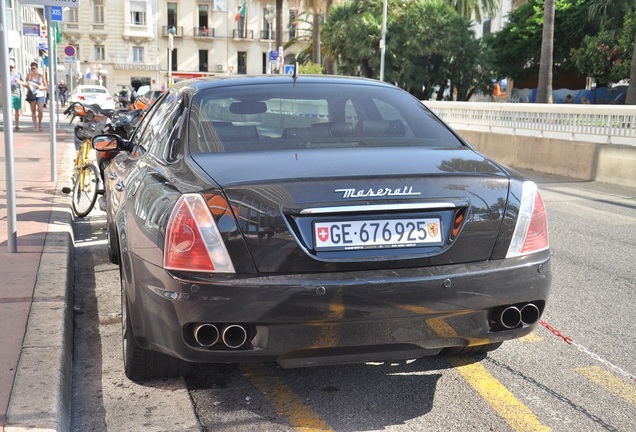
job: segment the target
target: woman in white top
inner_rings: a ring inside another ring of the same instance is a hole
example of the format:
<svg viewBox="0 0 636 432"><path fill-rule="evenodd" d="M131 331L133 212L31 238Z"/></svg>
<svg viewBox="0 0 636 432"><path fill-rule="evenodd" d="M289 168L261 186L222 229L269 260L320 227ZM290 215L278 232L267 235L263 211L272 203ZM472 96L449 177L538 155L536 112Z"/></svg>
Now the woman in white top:
<svg viewBox="0 0 636 432"><path fill-rule="evenodd" d="M46 91L48 87L46 79L43 75L38 72L38 65L36 62L32 62L30 66L30 72L27 76L25 86L32 91L35 97L33 101L26 98L30 105L33 123L36 131L41 131L42 129L43 108L46 95Z"/></svg>

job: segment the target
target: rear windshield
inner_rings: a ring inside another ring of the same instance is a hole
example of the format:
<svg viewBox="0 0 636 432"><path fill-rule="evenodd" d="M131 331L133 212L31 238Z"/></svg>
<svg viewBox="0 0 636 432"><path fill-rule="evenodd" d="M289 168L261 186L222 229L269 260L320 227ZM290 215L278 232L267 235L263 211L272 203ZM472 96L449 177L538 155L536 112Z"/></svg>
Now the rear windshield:
<svg viewBox="0 0 636 432"><path fill-rule="evenodd" d="M409 94L397 88L378 87L356 84L326 84L307 83L285 84L277 83L218 88L200 91L193 97L188 127L189 146L192 153L259 151L264 150L294 150L318 148L393 147L399 146L458 147L463 145L449 130L427 111L421 103Z"/></svg>
<svg viewBox="0 0 636 432"><path fill-rule="evenodd" d="M80 92L85 93L104 94L106 94L106 90L101 88L84 88L80 90L82 91Z"/></svg>

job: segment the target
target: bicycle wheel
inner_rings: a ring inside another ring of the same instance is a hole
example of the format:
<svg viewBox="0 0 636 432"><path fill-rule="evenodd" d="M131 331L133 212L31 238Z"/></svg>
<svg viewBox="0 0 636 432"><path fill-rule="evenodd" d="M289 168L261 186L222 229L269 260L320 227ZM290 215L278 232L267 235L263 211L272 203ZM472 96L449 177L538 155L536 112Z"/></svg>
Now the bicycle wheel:
<svg viewBox="0 0 636 432"><path fill-rule="evenodd" d="M77 217L84 217L90 213L96 203L98 192L99 174L97 168L92 164L86 164L80 171L73 185L72 204L73 210Z"/></svg>

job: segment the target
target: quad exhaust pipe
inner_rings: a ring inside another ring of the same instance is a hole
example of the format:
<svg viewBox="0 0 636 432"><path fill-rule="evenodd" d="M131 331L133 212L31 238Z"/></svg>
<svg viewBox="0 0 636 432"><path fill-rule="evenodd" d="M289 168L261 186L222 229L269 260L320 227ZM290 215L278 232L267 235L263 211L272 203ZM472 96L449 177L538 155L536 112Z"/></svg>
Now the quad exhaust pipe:
<svg viewBox="0 0 636 432"><path fill-rule="evenodd" d="M230 349L237 349L243 346L248 340L248 331L241 325L237 324L233 324L222 327L222 331L219 331L219 327L217 325L210 323L202 323L194 326L193 331L194 339L199 346L204 347L211 347L220 342Z"/></svg>
<svg viewBox="0 0 636 432"><path fill-rule="evenodd" d="M536 323L540 316L540 310L535 304L531 303L526 304L506 307L495 311L493 318L498 324L507 329L517 328L520 325L528 325Z"/></svg>

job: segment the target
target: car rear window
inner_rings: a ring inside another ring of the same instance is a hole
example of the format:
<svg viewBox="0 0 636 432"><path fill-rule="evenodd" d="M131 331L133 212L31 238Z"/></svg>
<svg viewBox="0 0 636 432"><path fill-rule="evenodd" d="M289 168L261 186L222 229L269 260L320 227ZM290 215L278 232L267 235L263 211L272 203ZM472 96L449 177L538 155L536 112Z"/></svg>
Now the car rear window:
<svg viewBox="0 0 636 432"><path fill-rule="evenodd" d="M102 94L106 94L106 90L105 89L95 88L85 88L81 90L83 94L84 93L93 93L98 94L96 93Z"/></svg>
<svg viewBox="0 0 636 432"><path fill-rule="evenodd" d="M262 151L267 150L296 150L318 148L388 147L402 146L459 147L462 143L416 99L409 94L397 88L375 86L360 84L307 83L279 84L236 86L203 90L193 96L188 127L189 146L192 153Z"/></svg>

